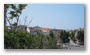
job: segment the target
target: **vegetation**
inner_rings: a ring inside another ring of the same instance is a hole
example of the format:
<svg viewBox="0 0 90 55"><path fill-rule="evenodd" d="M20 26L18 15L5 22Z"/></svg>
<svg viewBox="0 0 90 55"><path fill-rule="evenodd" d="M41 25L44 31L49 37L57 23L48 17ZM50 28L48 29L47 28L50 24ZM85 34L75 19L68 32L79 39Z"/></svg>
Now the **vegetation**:
<svg viewBox="0 0 90 55"><path fill-rule="evenodd" d="M26 4L4 4L4 27L6 27L6 25L8 22L11 27L11 29L13 25L17 27L15 28L17 28L19 20L20 15L22 14L22 10L26 8L25 7L28 5ZM17 21L12 22L13 20L14 19Z"/></svg>
<svg viewBox="0 0 90 55"><path fill-rule="evenodd" d="M56 37L52 31L50 31L48 38L49 44L49 48L54 49L58 48L57 47L57 42Z"/></svg>
<svg viewBox="0 0 90 55"><path fill-rule="evenodd" d="M70 38L75 42L76 41L75 34L73 31L70 35Z"/></svg>
<svg viewBox="0 0 90 55"><path fill-rule="evenodd" d="M69 32L67 32L64 30L62 30L60 34L60 38L62 43L70 42L69 41Z"/></svg>
<svg viewBox="0 0 90 55"><path fill-rule="evenodd" d="M52 49L63 48L63 46L62 45L58 47L57 42L56 35L55 37L56 34L52 32L54 31L50 31L49 35L46 35L46 36L43 34L39 32L36 33L38 34L32 35L31 34L26 32L27 31L18 31L17 28L19 20L20 15L22 14L22 10L26 8L25 7L28 5L26 4L5 4L4 7L4 28L5 26L4 33L4 48L7 49ZM70 41L69 36L74 42L77 38L83 45L84 43L84 30L81 30L77 32L77 36L76 37L74 32L71 33L71 34L68 32L64 30L63 29L60 33L60 37L59 35L61 42L62 43L66 43ZM7 29L6 25L8 22L9 24L11 28L12 29ZM14 29L13 31L12 26L16 27L15 31ZM14 18L15 19L17 20L14 22L12 22Z"/></svg>
<svg viewBox="0 0 90 55"><path fill-rule="evenodd" d="M44 35L37 32L37 34L35 35L30 35L30 34L26 32L11 30L13 31L3 31L5 32L4 37L4 46L6 49L10 49L8 48L13 49L33 49L31 48L36 49L41 49L46 48L44 49L51 48L49 49L55 48L53 49L57 48L56 43L56 41L55 36L53 39L51 36L45 37ZM52 35L54 34L49 34ZM50 39L47 39L48 38Z"/></svg>
<svg viewBox="0 0 90 55"><path fill-rule="evenodd" d="M84 45L84 30L79 30L81 31L78 31L76 38L78 39L81 45Z"/></svg>

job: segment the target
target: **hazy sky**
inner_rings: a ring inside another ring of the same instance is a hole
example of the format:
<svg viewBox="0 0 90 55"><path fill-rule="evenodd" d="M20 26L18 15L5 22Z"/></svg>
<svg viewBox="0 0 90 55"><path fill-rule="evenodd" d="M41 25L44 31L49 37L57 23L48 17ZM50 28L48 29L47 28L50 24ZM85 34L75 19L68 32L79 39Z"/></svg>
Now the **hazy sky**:
<svg viewBox="0 0 90 55"><path fill-rule="evenodd" d="M24 24L24 19L23 18L26 16L27 16L27 24L28 22L28 21L32 19L33 17L33 19L30 25L28 26L37 26L37 25L41 27L51 28L64 29L72 29L83 28L84 26L84 5L82 4L28 4L28 5L23 11L21 17L20 15L20 19L23 19L20 21L21 24Z"/></svg>

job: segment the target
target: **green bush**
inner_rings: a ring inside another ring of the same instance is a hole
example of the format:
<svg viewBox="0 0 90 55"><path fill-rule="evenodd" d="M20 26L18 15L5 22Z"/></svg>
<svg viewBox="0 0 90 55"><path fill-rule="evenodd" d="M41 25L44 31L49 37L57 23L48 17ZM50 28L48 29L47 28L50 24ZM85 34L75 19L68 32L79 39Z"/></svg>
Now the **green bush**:
<svg viewBox="0 0 90 55"><path fill-rule="evenodd" d="M57 44L56 39L56 38L53 33L50 32L49 37L48 35L46 36L42 35L44 34L38 33L34 35L30 35L30 33L19 31L11 30L13 31L4 31L4 45L5 49L10 49L8 48L13 49L56 49L57 47L56 42Z"/></svg>

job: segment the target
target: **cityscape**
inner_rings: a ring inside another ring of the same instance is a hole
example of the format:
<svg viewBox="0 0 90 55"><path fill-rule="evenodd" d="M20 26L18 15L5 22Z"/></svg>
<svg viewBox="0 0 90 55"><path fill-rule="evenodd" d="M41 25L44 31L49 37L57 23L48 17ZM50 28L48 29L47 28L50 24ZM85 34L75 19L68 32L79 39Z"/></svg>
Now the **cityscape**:
<svg viewBox="0 0 90 55"><path fill-rule="evenodd" d="M82 4L57 4L59 5L55 4L4 4L4 49L84 49L84 5ZM27 10L28 11L30 10L31 13L29 15L29 11L27 14ZM59 14L59 10L61 13L61 15ZM29 18L26 16L30 16ZM54 12L55 14L51 13ZM66 16L63 15L67 14L66 15ZM41 12L43 11L44 13ZM40 17L38 16L41 15ZM60 6L61 8L59 8ZM23 12L21 11L25 11ZM61 12L60 10L61 9ZM25 12L26 11L26 14ZM70 14L72 15L69 15ZM25 16L27 17L24 17ZM73 17L74 16L76 17Z"/></svg>

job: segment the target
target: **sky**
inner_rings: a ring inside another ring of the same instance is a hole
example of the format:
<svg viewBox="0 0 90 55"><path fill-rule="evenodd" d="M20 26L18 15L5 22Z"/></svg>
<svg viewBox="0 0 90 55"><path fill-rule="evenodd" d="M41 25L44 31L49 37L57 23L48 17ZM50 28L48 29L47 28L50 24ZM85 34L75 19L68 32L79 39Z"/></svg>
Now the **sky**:
<svg viewBox="0 0 90 55"><path fill-rule="evenodd" d="M33 21L29 24L30 28L32 25L32 27L35 26L37 26L49 28L64 29L73 29L84 28L84 5L82 4L28 4L22 12L21 16L20 17L20 24L24 24L25 21L24 18L27 17L26 26L28 24L31 19Z"/></svg>

